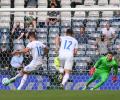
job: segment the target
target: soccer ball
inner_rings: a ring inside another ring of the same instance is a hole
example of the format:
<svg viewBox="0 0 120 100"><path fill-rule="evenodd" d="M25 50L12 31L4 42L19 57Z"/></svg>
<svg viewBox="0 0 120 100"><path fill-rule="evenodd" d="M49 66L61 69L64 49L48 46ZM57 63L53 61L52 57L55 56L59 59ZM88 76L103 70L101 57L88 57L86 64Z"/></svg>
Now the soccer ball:
<svg viewBox="0 0 120 100"><path fill-rule="evenodd" d="M7 78L3 78L2 80L2 84L6 86L9 84L9 79Z"/></svg>

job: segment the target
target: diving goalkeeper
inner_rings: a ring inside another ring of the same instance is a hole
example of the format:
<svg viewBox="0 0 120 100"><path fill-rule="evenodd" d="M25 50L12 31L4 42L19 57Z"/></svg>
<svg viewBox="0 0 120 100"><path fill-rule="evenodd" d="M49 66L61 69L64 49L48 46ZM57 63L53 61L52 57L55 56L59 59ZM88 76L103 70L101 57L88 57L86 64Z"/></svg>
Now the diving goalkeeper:
<svg viewBox="0 0 120 100"><path fill-rule="evenodd" d="M113 53L112 52L108 52L106 56L102 56L96 63L93 68L92 67L89 73L91 75L93 75L89 80L86 85L82 90L84 90L88 89L88 87L91 83L97 79L101 79L102 80L98 83L92 88L89 90L93 90L97 89L105 83L109 76L110 72L113 67L114 71L114 74L112 78L112 81L115 82L117 81L118 65L118 64L114 57L113 58Z"/></svg>

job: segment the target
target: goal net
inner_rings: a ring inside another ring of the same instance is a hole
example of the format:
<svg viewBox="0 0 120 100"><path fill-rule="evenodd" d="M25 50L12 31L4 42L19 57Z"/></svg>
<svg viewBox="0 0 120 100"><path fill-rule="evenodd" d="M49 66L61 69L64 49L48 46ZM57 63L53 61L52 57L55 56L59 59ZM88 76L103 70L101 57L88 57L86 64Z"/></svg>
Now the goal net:
<svg viewBox="0 0 120 100"><path fill-rule="evenodd" d="M8 86L2 85L2 79L6 77L10 78L14 76L19 72L18 65L12 62L13 55L11 53L15 50L20 50L24 48L29 43L28 36L29 32L36 32L37 37L39 41L41 41L49 47L49 54L42 59L44 59L42 67L36 71L31 73L26 82L22 90L40 90L55 89L59 89L60 84L59 77L59 73L56 69L54 65L54 59L56 56L54 39L56 35L63 36L68 28L72 29L74 33L74 37L77 39L79 44L78 53L74 59L74 64L72 72L68 81L65 86L65 90L81 90L84 86L86 82L91 76L89 76L88 72L95 63L97 59L101 56L105 55L108 51L112 51L117 52L116 59L120 61L119 53L120 41L120 8L115 6L99 7L94 7L92 8L88 6L78 6L75 8L55 8L57 9L49 8L8 8L10 9L4 8L0 8L0 90L14 90L20 84L20 78L13 83ZM103 86L98 89L103 90L120 90L120 82L113 84L111 78L113 73L111 73L109 78ZM22 57L15 61L21 62L25 65L29 64L32 58L31 59L31 54L27 53L18 57ZM95 81L91 86L92 87L99 81ZM120 78L120 76L118 72L118 81Z"/></svg>

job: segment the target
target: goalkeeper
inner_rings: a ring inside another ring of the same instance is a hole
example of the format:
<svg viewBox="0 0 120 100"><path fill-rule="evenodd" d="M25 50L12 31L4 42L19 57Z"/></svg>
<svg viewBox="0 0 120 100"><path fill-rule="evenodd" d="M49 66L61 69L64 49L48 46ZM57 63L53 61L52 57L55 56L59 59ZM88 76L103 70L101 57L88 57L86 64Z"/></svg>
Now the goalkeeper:
<svg viewBox="0 0 120 100"><path fill-rule="evenodd" d="M108 52L106 56L102 56L96 63L93 68L92 67L89 73L91 75L93 75L87 83L86 86L81 90L85 90L89 88L88 87L91 83L97 79L101 79L102 80L98 83L92 88L89 90L93 90L97 89L105 83L109 76L110 72L113 67L114 71L114 76L112 77L112 81L115 82L117 81L118 65L117 61L113 58L113 53L112 52Z"/></svg>

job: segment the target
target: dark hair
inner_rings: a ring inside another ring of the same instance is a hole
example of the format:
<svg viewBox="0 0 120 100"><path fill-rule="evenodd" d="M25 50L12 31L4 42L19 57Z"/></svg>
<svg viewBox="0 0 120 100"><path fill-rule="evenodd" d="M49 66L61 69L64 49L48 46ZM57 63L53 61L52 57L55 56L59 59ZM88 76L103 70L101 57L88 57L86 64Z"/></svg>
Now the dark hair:
<svg viewBox="0 0 120 100"><path fill-rule="evenodd" d="M66 33L67 35L71 35L71 37L74 33L72 29L67 29Z"/></svg>
<svg viewBox="0 0 120 100"><path fill-rule="evenodd" d="M55 4L53 3L52 2L50 6L54 6L55 8Z"/></svg>
<svg viewBox="0 0 120 100"><path fill-rule="evenodd" d="M28 36L29 37L27 38L32 37L36 39L37 39L35 32L29 32Z"/></svg>
<svg viewBox="0 0 120 100"><path fill-rule="evenodd" d="M80 26L80 30L82 27L85 31L85 27L84 26Z"/></svg>
<svg viewBox="0 0 120 100"><path fill-rule="evenodd" d="M110 51L106 53L109 54L114 55L114 53Z"/></svg>

